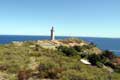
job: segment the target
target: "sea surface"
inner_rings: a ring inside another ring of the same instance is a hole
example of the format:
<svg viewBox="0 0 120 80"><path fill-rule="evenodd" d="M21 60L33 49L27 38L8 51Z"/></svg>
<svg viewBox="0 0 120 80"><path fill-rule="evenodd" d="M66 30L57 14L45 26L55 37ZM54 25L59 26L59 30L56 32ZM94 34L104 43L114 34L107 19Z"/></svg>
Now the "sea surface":
<svg viewBox="0 0 120 80"><path fill-rule="evenodd" d="M117 56L120 56L120 38L103 38L89 37L76 37L82 39L88 42L92 42L98 46L96 47L98 47L103 50L110 50L114 52ZM16 35L0 35L0 44L4 44L11 43L13 41L26 41L41 40L48 40L51 38L48 36L30 36ZM57 36L56 39L65 39L70 37L61 36Z"/></svg>

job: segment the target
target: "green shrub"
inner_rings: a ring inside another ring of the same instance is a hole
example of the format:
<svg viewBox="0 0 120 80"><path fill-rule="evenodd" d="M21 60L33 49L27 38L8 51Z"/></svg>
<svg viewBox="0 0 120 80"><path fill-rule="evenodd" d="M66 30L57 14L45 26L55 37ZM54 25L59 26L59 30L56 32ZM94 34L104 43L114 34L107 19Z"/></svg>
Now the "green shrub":
<svg viewBox="0 0 120 80"><path fill-rule="evenodd" d="M83 45L82 48L82 50L91 49L92 47L88 45Z"/></svg>
<svg viewBox="0 0 120 80"><path fill-rule="evenodd" d="M62 52L67 56L73 56L78 54L76 50L74 48L70 47L63 46L59 46L58 49L58 50Z"/></svg>
<svg viewBox="0 0 120 80"><path fill-rule="evenodd" d="M73 47L76 51L81 52L82 51L81 46L75 46Z"/></svg>
<svg viewBox="0 0 120 80"><path fill-rule="evenodd" d="M102 67L102 63L103 64L112 68L116 67L114 66L111 59L114 59L116 57L113 55L114 54L108 51L106 51L102 54L92 54L88 56L88 60L93 64L91 65L95 65L99 67Z"/></svg>
<svg viewBox="0 0 120 80"><path fill-rule="evenodd" d="M103 64L102 63L98 61L99 62L96 62L97 67L102 68L103 66Z"/></svg>
<svg viewBox="0 0 120 80"><path fill-rule="evenodd" d="M99 55L93 54L92 54L88 56L88 60L90 61L92 65L96 65L98 61L100 61L101 60Z"/></svg>
<svg viewBox="0 0 120 80"><path fill-rule="evenodd" d="M106 50L104 52L103 50L102 56L103 56L110 59L114 59L116 57L114 53L110 51Z"/></svg>
<svg viewBox="0 0 120 80"><path fill-rule="evenodd" d="M88 58L88 54L86 54L82 53L81 55L80 53L81 58Z"/></svg>
<svg viewBox="0 0 120 80"><path fill-rule="evenodd" d="M114 69L115 67L115 66L112 62L109 62L105 63L105 65L110 67Z"/></svg>
<svg viewBox="0 0 120 80"><path fill-rule="evenodd" d="M48 78L55 79L59 78L59 74L58 76L59 70L58 72L59 65L56 63L52 61L47 61L49 62L41 63L40 64L38 68L40 77L41 78Z"/></svg>
<svg viewBox="0 0 120 80"><path fill-rule="evenodd" d="M120 73L120 65L116 65L114 69L117 73Z"/></svg>

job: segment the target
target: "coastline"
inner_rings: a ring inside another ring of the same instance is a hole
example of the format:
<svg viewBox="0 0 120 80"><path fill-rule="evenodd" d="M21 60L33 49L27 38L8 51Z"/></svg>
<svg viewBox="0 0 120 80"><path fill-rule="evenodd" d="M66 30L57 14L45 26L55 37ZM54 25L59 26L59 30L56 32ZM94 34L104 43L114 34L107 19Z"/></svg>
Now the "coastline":
<svg viewBox="0 0 120 80"><path fill-rule="evenodd" d="M119 47L120 49L120 44L119 43L120 39L116 39L106 38L98 38L84 37L76 37L74 38L79 38L84 40L88 42L92 42L98 46L96 47L98 47L103 50L108 50L116 52L114 53L120 56L120 52L118 51L120 51ZM0 44L3 45L1 44L6 44L10 43L14 41L30 41L45 40L50 40L50 37L48 36L32 36L28 35L30 36L26 35L22 36L24 35L0 35ZM56 39L59 40L63 40L68 38L72 38L67 36L66 37L62 36L56 36Z"/></svg>

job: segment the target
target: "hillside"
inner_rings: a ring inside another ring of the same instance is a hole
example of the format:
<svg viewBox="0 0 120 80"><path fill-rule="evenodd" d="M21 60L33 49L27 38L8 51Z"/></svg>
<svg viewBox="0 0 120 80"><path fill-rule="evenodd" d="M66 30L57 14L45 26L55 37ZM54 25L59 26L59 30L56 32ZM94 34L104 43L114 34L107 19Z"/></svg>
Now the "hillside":
<svg viewBox="0 0 120 80"><path fill-rule="evenodd" d="M32 41L18 42L14 42L10 44L0 45L0 80L120 80L119 75L120 77L120 72L119 74L120 68L118 67L118 63L114 61L114 63L117 67L116 69L116 66L114 71L114 68L109 66L104 63L103 62L107 62L106 63L110 62L110 60L116 59L113 55L111 56L105 55L101 55L109 52L107 52L103 51L96 47L97 46L92 43L89 43L82 40L76 39L65 39L67 40L62 40L50 41L46 40L42 41ZM87 65L83 63L80 60L82 59L89 59L87 60L91 62L91 65ZM97 58L99 56L105 57L104 60L102 63L102 61ZM91 60L94 59L94 58L96 59L92 61L96 61L94 65ZM113 70L111 73L109 70L109 69Z"/></svg>

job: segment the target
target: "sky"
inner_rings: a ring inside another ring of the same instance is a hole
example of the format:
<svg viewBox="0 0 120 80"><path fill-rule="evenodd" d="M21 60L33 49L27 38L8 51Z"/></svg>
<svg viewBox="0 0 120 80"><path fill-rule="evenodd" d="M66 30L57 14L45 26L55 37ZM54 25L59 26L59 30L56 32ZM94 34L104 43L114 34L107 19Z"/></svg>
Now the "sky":
<svg viewBox="0 0 120 80"><path fill-rule="evenodd" d="M51 27L54 26L55 28L55 35L60 36L79 36L98 37L111 37L120 38L120 0L0 0L0 35L49 35Z"/></svg>

